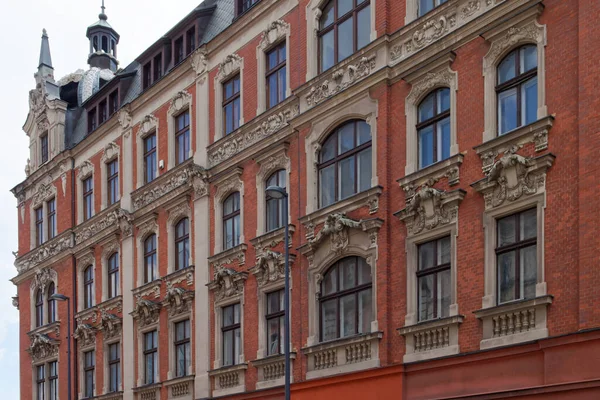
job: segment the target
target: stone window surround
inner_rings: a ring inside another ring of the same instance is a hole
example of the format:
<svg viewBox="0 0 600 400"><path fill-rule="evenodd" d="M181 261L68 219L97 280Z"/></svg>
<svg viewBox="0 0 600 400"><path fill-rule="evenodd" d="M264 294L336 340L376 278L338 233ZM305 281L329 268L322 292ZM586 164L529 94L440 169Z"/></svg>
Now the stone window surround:
<svg viewBox="0 0 600 400"><path fill-rule="evenodd" d="M215 358L213 364L213 369L216 369L234 367L245 363L244 350L244 331L245 327L244 320L244 311L245 297L243 293L239 293L214 302L215 328ZM221 329L223 321L222 320L222 310L224 307L239 303L240 307L240 336L239 363L229 366L223 367L222 362L223 364L222 356L223 352L222 333Z"/></svg>
<svg viewBox="0 0 600 400"><path fill-rule="evenodd" d="M148 114L140 121L138 130L136 135L137 171L136 184L135 188L138 189L146 184L144 177L144 139L150 135L155 134L157 139L156 144L157 174L155 180L160 174L160 144L158 139L159 137L159 120L152 114Z"/></svg>
<svg viewBox="0 0 600 400"><path fill-rule="evenodd" d="M419 170L418 163L418 133L416 127L418 119L418 106L425 97L437 89L446 87L450 89L450 125L451 129L450 152L450 157L459 153L459 149L457 135L457 107L458 73L449 68L455 57L454 53L448 53L432 61L427 64L414 69L403 79L408 83L412 85L411 91L407 97L405 103L405 111L407 124L406 129L406 162L405 175L411 174Z"/></svg>
<svg viewBox="0 0 600 400"><path fill-rule="evenodd" d="M116 343L120 343L120 359L121 375L119 381L119 387L118 391L123 391L123 366L124 356L122 342L120 336L114 338L108 339L103 339L103 365L105 369L103 383L103 389L102 393L107 394L109 393L110 381L109 349L109 346Z"/></svg>
<svg viewBox="0 0 600 400"><path fill-rule="evenodd" d="M192 147L193 131L193 106L192 95L186 90L182 90L175 95L171 100L167 114L168 128L168 146L169 150L168 159L168 168L169 170L175 167L177 162L176 155L176 148L177 146L175 136L177 132L176 118L188 110L189 116L189 132L190 148L188 156L189 158L193 157L194 152Z"/></svg>
<svg viewBox="0 0 600 400"><path fill-rule="evenodd" d="M237 167L214 183L217 189L214 198L214 210L215 230L213 254L217 255L223 251L223 203L228 196L236 191L240 193L240 233L239 244L241 245L245 243L244 228L244 184L241 178L243 172L242 168ZM234 249L239 246L235 246Z"/></svg>
<svg viewBox="0 0 600 400"><path fill-rule="evenodd" d="M108 173L107 168L109 163L116 159L119 167L118 178L119 196L122 192L121 187L122 178L120 148L115 142L109 142L104 149L101 161L101 200L101 210L104 210L112 205L108 205Z"/></svg>
<svg viewBox="0 0 600 400"><path fill-rule="evenodd" d="M224 94L223 93L223 83L238 74L240 78L240 113L239 128L244 124L244 59L235 53L226 57L224 61L219 65L217 74L214 79L214 86L215 126L214 138L213 143L225 136L223 130L223 106L222 106Z"/></svg>
<svg viewBox="0 0 600 400"><path fill-rule="evenodd" d="M137 329L137 343L138 357L137 355L138 366L144 366L144 334L156 330L158 339L160 336L160 329L161 331L160 317L156 321L145 326ZM153 385L161 383L160 376L161 354L162 356L163 351L160 340L157 340L157 353L158 355L157 360L158 362L155 366L155 379ZM145 368L138 368L137 387L147 386L144 381Z"/></svg>
<svg viewBox="0 0 600 400"><path fill-rule="evenodd" d="M144 283L144 241L152 234L156 234L156 257L158 265L157 268L157 279L160 279L160 262L159 264L161 248L160 247L160 232L157 219L158 217L156 213L151 213L149 218L145 219L145 221L139 223L136 236L137 246L137 261L138 267L136 283L136 287L140 287L149 283Z"/></svg>
<svg viewBox="0 0 600 400"><path fill-rule="evenodd" d="M194 335L194 314L192 311L192 307L190 307L190 312L184 313L174 316L168 316L168 338L169 350L167 380L185 378L183 377L176 377L176 354L174 344L176 335L175 328L176 323L187 320L189 320L190 332L189 342L190 344L190 357L188 370L186 372L186 377L191 376L194 372Z"/></svg>
<svg viewBox="0 0 600 400"><path fill-rule="evenodd" d="M83 181L91 176L93 186L92 209L92 216L88 220L92 218L96 215L95 204L95 200L97 193L95 186L94 178L94 174L95 168L94 164L86 160L77 168L76 191L77 189L77 221L79 225L84 222L83 194Z"/></svg>
<svg viewBox="0 0 600 400"><path fill-rule="evenodd" d="M84 396L85 390L85 362L84 353L90 351L94 351L94 363L95 361L94 370L94 384L93 393L95 398L99 393L99 385L97 380L98 360L98 355L96 347L96 342L94 339L93 343L89 344L86 346L77 346L80 348L77 349L78 355L77 372L79 375L79 383L80 381L79 390L80 390L77 396L78 399L85 399L89 397Z"/></svg>
<svg viewBox="0 0 600 400"><path fill-rule="evenodd" d="M96 304L96 287L97 283L96 274L96 261L93 248L85 249L85 252L76 256L77 280L78 290L77 313L85 311L94 308ZM93 293L92 297L94 301L92 307L85 309L84 306L84 270L91 265L92 267L94 282L92 289Z"/></svg>
<svg viewBox="0 0 600 400"><path fill-rule="evenodd" d="M286 186L289 191L291 175L291 163L288 154L288 143L283 143L270 151L255 158L256 163L260 165L260 169L256 177L257 201L257 223L256 238L269 233L266 230L266 181L273 173L279 170L286 170ZM288 196L288 221L292 221L289 203L289 193Z"/></svg>
<svg viewBox="0 0 600 400"><path fill-rule="evenodd" d="M290 41L291 29L290 24L282 20L278 20L271 23L267 29L263 32L261 40L256 50L257 57L258 97L257 115L261 114L267 110L267 106L266 102L267 96L266 87L267 55L270 50L284 42L286 43L286 98L292 95L291 87L290 68Z"/></svg>
<svg viewBox="0 0 600 400"><path fill-rule="evenodd" d="M180 202L167 209L168 214L167 225L168 247L168 264L167 275L175 272L176 261L177 253L176 255L175 241L176 225L184 218L188 218L189 246L189 258L188 262L189 266L193 266L193 226L192 211L189 204L189 197L185 196L183 201Z"/></svg>
<svg viewBox="0 0 600 400"><path fill-rule="evenodd" d="M121 278L121 270L122 264L120 248L119 239L117 235L112 235L106 240L100 244L103 249L101 258L102 278L102 287L101 302L104 302L110 300L108 297L108 261L111 256L116 253L119 260L119 285L122 285ZM119 288L117 297L122 294L122 290L120 286Z"/></svg>
<svg viewBox="0 0 600 400"><path fill-rule="evenodd" d="M36 239L36 223L35 210L41 206L43 210L43 222L42 227L44 238L44 243L48 242L47 234L48 228L47 230L48 201L54 198L55 200L55 217L57 222L56 226L56 230L58 230L58 215L59 211L58 209L57 188L52 182L44 186L47 190L43 197L41 196L33 196L30 211L30 250L32 250L38 246ZM38 187L37 193L43 191ZM55 238L58 232L54 232Z"/></svg>
<svg viewBox="0 0 600 400"><path fill-rule="evenodd" d="M538 24L537 17L542 11L538 8L533 8L494 28L483 37L491 43L488 53L483 57L484 97L484 113L485 129L483 135L483 143L497 137L497 97L496 92L497 66L509 52L525 44L537 44L538 72L537 76L538 96L538 105L537 116L538 120L548 116L548 111L545 96L545 47L547 43L547 30L545 25Z"/></svg>
<svg viewBox="0 0 600 400"><path fill-rule="evenodd" d="M32 365L32 391L33 399L37 399L37 367L44 365L44 380L45 378L44 386L45 392L43 398L45 399L49 399L50 390L49 375L49 364L56 361L57 363L57 368L60 368L59 358L53 358L37 362ZM59 379L60 377L60 371L56 371L59 373Z"/></svg>
<svg viewBox="0 0 600 400"><path fill-rule="evenodd" d="M306 83L319 75L318 66L319 43L317 34L319 30L319 21L322 14L322 9L329 0L310 0L306 7L307 33L307 59L307 64ZM370 0L370 7L371 29L370 38L371 42L377 39L376 22L376 18L377 0Z"/></svg>
<svg viewBox="0 0 600 400"><path fill-rule="evenodd" d="M39 286L34 278L31 283L30 290L30 313L31 317L30 320L31 330L35 330L49 324L48 319L48 288L50 283L54 283L55 289L55 293L59 293L58 278L56 272L50 269L51 281L42 287ZM42 290L43 304L42 308L43 310L43 325L39 327L36 326L36 293L38 289ZM57 310L55 323L59 321L58 314L58 310Z"/></svg>
<svg viewBox="0 0 600 400"><path fill-rule="evenodd" d="M313 213L319 209L318 192L318 157L321 145L334 130L346 121L358 119L363 120L370 126L371 131L372 143L371 147L372 153L372 171L371 188L378 186L377 153L377 134L378 102L370 98L368 93L355 99L349 104L345 105L343 109L335 108L328 111L314 120L310 131L305 140L307 177L307 194L306 215Z"/></svg>

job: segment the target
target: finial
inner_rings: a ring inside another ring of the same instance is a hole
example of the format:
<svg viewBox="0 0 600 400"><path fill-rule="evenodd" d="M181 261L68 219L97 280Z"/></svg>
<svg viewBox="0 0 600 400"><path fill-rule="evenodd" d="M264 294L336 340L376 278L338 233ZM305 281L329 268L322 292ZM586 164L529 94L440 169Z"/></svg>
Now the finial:
<svg viewBox="0 0 600 400"><path fill-rule="evenodd" d="M47 32L45 28L43 28L43 32L42 37L48 37Z"/></svg>
<svg viewBox="0 0 600 400"><path fill-rule="evenodd" d="M102 0L101 11L99 18L102 20L107 20L107 15L105 13L105 9L104 0Z"/></svg>

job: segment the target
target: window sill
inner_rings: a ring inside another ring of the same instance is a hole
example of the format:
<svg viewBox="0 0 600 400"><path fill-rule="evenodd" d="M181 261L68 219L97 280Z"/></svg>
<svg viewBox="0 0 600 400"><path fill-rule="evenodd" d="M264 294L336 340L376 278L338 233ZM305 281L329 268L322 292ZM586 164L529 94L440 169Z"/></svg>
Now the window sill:
<svg viewBox="0 0 600 400"><path fill-rule="evenodd" d="M153 399L160 398L160 390L163 386L161 382L157 382L159 383L148 384L136 387L131 390L137 395L137 400Z"/></svg>
<svg viewBox="0 0 600 400"><path fill-rule="evenodd" d="M279 244L284 242L285 236L285 226L271 231L250 240L250 242L257 251L261 251L267 248L273 248ZM291 224L288 225L289 231L289 247L292 247L292 237L295 231L295 225Z"/></svg>
<svg viewBox="0 0 600 400"><path fill-rule="evenodd" d="M453 186L459 183L459 170L464 159L464 155L459 153L452 156L447 159L438 162L421 169L397 180L397 181L404 192L407 199L411 197L415 194L417 188L430 181L437 181L444 177L448 177L448 185Z"/></svg>
<svg viewBox="0 0 600 400"><path fill-rule="evenodd" d="M123 392L121 391L119 392L113 392L98 396L93 399L102 400L119 400L123 399Z"/></svg>
<svg viewBox="0 0 600 400"><path fill-rule="evenodd" d="M276 354L260 359L255 360L250 363L258 369L258 380L256 384L256 390L263 389L284 385L285 373L285 358L284 354ZM291 363L290 369L293 370L293 362L296 358L296 353L291 351L290 355Z"/></svg>
<svg viewBox="0 0 600 400"><path fill-rule="evenodd" d="M427 321L397 329L398 333L406 338L406 352L404 356L403 362L406 363L442 357L457 354L459 353L458 336L458 327L464 320L464 316L460 315Z"/></svg>
<svg viewBox="0 0 600 400"><path fill-rule="evenodd" d="M170 393L169 398L178 398L182 397L192 399L194 398L194 383L195 375L189 375L181 377L174 378L167 381L163 382L164 388L165 386Z"/></svg>
<svg viewBox="0 0 600 400"><path fill-rule="evenodd" d="M320 343L316 345L308 347L302 349L302 353L308 357L308 369L306 375L306 379L313 379L327 376L379 367L379 342L383 336L383 332L373 332Z"/></svg>
<svg viewBox="0 0 600 400"><path fill-rule="evenodd" d="M221 267L232 263L236 261L238 262L238 265L245 265L245 253L248 246L244 243L243 243L224 251L218 253L208 258L209 263L215 268Z"/></svg>
<svg viewBox="0 0 600 400"><path fill-rule="evenodd" d="M30 337L35 334L43 334L54 333L55 336L58 337L60 336L60 321L59 320L40 326L26 333Z"/></svg>
<svg viewBox="0 0 600 400"><path fill-rule="evenodd" d="M306 229L306 239L313 239L315 232L315 227L320 224L324 223L329 215L340 212L350 212L368 205L370 215L377 213L379 206L379 198L383 191L383 186L376 186L369 189L315 211L300 218L299 220Z"/></svg>
<svg viewBox="0 0 600 400"><path fill-rule="evenodd" d="M249 364L243 363L230 366L222 367L208 372L209 377L214 377L214 384L213 397L218 397L243 392L245 391L245 374Z"/></svg>
<svg viewBox="0 0 600 400"><path fill-rule="evenodd" d="M514 146L521 147L526 144L530 143L534 143L536 153L548 149L548 134L553 125L554 120L554 116L550 115L532 123L515 129L502 135L489 140L479 145L474 147L474 149L481 159L483 172L487 174L494 164L496 157Z"/></svg>
<svg viewBox="0 0 600 400"><path fill-rule="evenodd" d="M543 338L548 337L547 320L547 309L553 300L553 295L546 295L532 299L516 301L489 308L474 311L475 316L483 322L483 339L480 344L480 349L485 349L499 347L537 340Z"/></svg>

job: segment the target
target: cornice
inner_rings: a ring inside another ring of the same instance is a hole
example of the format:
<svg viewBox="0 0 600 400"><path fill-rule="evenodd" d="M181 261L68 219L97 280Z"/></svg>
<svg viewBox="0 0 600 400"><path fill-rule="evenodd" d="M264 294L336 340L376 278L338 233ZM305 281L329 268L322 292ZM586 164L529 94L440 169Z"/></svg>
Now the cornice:
<svg viewBox="0 0 600 400"><path fill-rule="evenodd" d="M23 255L19 257L15 260L15 266L19 275L12 280L14 284L18 284L26 277L20 276L36 268L42 268L72 253L72 249L74 246L74 237L71 230L68 230L51 240Z"/></svg>

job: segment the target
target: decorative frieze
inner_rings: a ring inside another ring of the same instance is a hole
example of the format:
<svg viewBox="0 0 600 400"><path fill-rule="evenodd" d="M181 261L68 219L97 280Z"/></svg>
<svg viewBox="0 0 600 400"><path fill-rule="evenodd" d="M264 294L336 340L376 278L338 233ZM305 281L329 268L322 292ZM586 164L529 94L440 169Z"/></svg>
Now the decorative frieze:
<svg viewBox="0 0 600 400"><path fill-rule="evenodd" d="M311 88L306 98L307 103L309 107L315 106L328 98L333 96L338 93L353 85L364 78L370 75L376 68L376 54L362 57L354 64L348 65L333 72L328 79L320 82Z"/></svg>
<svg viewBox="0 0 600 400"><path fill-rule="evenodd" d="M213 281L208 284L208 288L214 292L215 298L215 302L220 301L224 299L243 295L244 285L248 276L248 272L238 272L229 268L217 267L214 272Z"/></svg>
<svg viewBox="0 0 600 400"><path fill-rule="evenodd" d="M209 147L208 152L209 167L213 167L223 162L241 152L252 145L270 136L289 125L290 121L299 114L299 106L297 102L294 102L288 106L266 115L254 124L242 128L218 141L213 145Z"/></svg>
<svg viewBox="0 0 600 400"><path fill-rule="evenodd" d="M40 184L37 189L32 198L32 207L35 208L42 204L46 200L51 198L56 197L57 191L56 186L51 182L47 184Z"/></svg>
<svg viewBox="0 0 600 400"><path fill-rule="evenodd" d="M64 251L71 249L74 245L71 232L65 232L64 234L50 241L21 257L15 261L15 266L19 274L20 274L36 267L43 262L59 254Z"/></svg>
<svg viewBox="0 0 600 400"><path fill-rule="evenodd" d="M93 237L96 237L101 232L105 230L117 227L120 229L124 236L130 236L132 233L132 217L125 209L117 208L107 213L98 219L95 218L91 220L91 223L82 225L75 230L75 243L78 245Z"/></svg>
<svg viewBox="0 0 600 400"><path fill-rule="evenodd" d="M35 275L32 281L31 285L32 293L39 289L45 292L47 287L52 283L57 283L58 277L56 271L48 267L47 267L38 271Z"/></svg>

